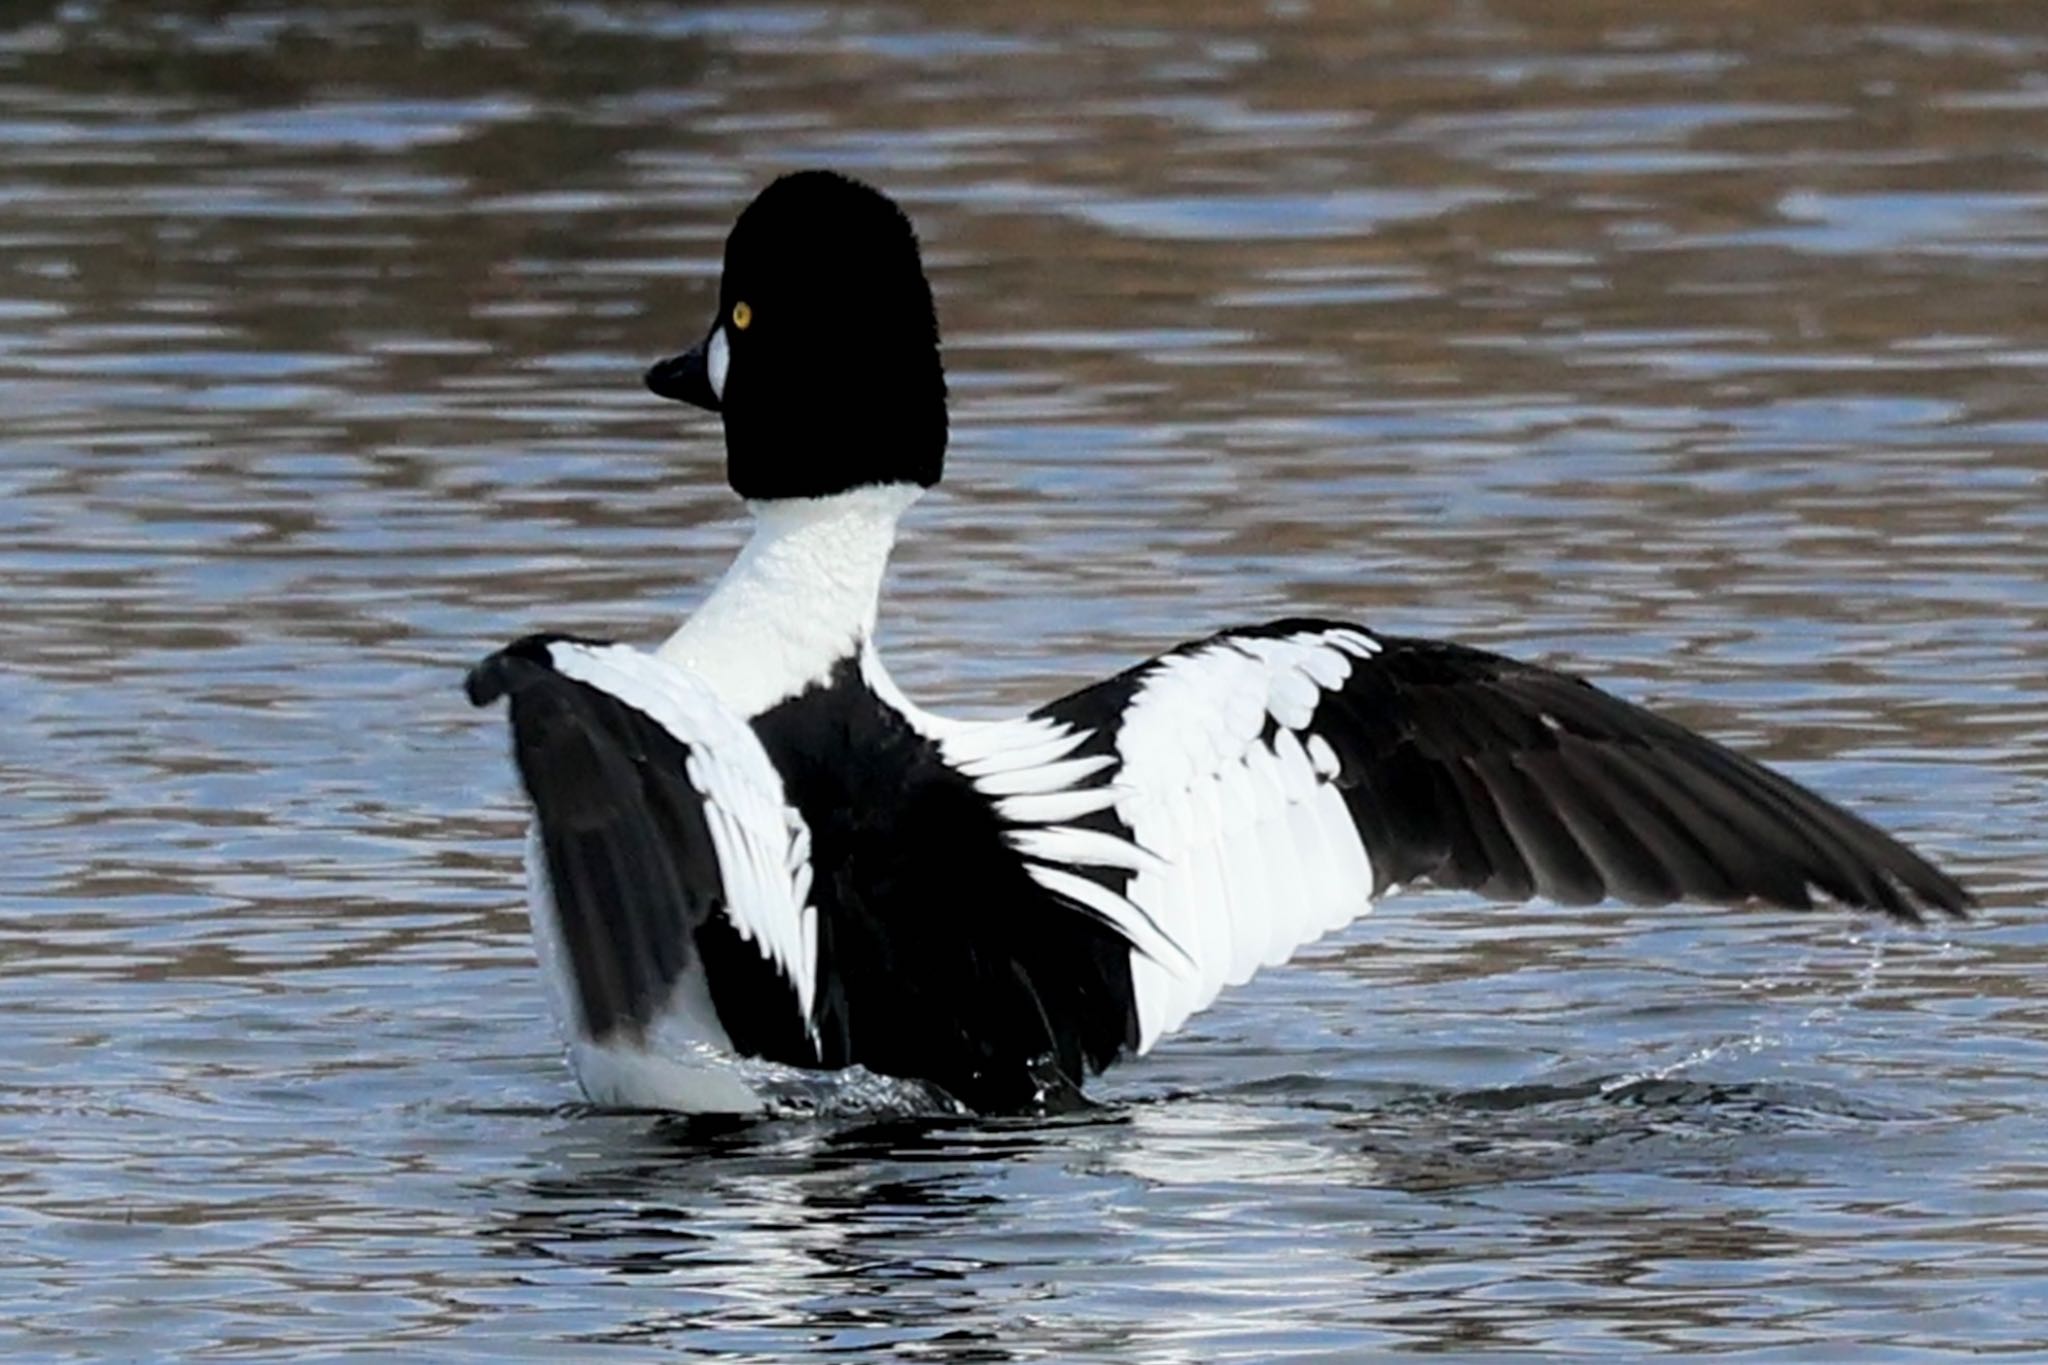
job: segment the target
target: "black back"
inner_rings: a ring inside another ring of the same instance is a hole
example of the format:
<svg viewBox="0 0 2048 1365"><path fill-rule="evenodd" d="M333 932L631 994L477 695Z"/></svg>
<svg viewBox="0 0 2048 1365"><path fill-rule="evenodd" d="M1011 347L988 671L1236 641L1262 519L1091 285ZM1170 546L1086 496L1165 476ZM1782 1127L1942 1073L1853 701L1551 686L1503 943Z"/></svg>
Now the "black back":
<svg viewBox="0 0 2048 1365"><path fill-rule="evenodd" d="M1080 1082L1137 1043L1127 943L1116 932L1037 885L1005 840L1002 817L969 780L945 764L938 748L866 688L855 660L846 660L826 682L765 712L752 723L809 827L820 925L817 1021L820 1053L828 1067L857 1062L885 1074L929 1080L978 1111L1011 1112L1057 1105L1076 1096ZM728 994L714 977L713 998L729 1028Z"/></svg>

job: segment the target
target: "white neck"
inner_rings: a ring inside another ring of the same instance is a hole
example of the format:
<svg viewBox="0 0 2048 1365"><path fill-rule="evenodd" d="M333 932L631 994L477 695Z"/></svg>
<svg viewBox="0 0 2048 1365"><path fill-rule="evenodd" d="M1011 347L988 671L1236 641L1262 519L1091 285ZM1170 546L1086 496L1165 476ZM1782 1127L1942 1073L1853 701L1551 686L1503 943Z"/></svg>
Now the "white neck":
<svg viewBox="0 0 2048 1365"><path fill-rule="evenodd" d="M730 708L752 717L827 677L835 663L858 654L873 633L881 586L899 518L923 491L912 484L864 488L820 498L748 502L757 526L753 535L706 601L660 648L659 655L696 672Z"/></svg>

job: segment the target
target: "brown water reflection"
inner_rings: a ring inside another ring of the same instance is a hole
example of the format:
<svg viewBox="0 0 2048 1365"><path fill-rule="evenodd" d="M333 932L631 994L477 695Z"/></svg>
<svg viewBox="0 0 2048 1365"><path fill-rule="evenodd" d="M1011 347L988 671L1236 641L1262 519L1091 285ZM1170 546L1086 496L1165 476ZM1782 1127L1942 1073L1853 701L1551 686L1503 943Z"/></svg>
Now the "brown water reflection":
<svg viewBox="0 0 2048 1365"><path fill-rule="evenodd" d="M0 1102L0 1334L17 1355L271 1354L357 1342L490 1359L609 1343L654 1354L1343 1358L1400 1347L1778 1351L2036 1348L2044 1280L2042 835L2046 822L2048 219L2048 18L2020 5L1276 4L770 6L24 3L0 15L0 670L0 1010L13 1044ZM1940 853L1985 894L1989 922L1936 941L1788 918L1402 905L1247 992L1108 1088L1109 1111L1068 1125L690 1130L577 1112L540 1016L515 889L517 812L496 731L463 709L453 681L486 645L540 624L651 638L717 573L738 535L708 432L638 391L639 368L703 326L721 237L736 205L775 171L822 162L872 177L906 201L926 236L958 399L951 481L915 515L887 626L899 674L935 705L1012 706L1224 621L1306 608L1568 660L1775 759Z"/></svg>

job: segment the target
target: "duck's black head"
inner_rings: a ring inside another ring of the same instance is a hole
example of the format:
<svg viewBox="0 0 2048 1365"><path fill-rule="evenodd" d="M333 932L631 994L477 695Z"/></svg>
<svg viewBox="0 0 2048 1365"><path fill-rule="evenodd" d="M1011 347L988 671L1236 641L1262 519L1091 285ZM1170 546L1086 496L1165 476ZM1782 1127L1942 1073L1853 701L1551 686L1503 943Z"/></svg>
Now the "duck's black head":
<svg viewBox="0 0 2048 1365"><path fill-rule="evenodd" d="M775 180L745 208L727 239L717 315L703 343L650 369L645 381L653 392L722 414L726 438L728 483L749 499L816 497L871 485L939 482L947 436L946 396L934 306L911 223L889 198L865 184L829 171L804 171Z"/></svg>

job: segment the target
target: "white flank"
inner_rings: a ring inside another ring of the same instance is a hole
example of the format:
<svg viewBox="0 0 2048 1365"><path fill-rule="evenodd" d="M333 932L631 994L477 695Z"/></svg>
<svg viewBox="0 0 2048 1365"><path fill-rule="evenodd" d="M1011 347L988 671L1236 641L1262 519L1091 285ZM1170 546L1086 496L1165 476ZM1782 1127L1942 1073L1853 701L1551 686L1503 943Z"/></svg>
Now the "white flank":
<svg viewBox="0 0 2048 1365"><path fill-rule="evenodd" d="M637 1044L620 1042L601 1044L578 1040L567 1049L571 1067L585 1096L594 1104L609 1108L661 1110L689 1114L750 1114L768 1109L768 1102L743 1078L736 1058L707 1046L676 1042Z"/></svg>
<svg viewBox="0 0 2048 1365"><path fill-rule="evenodd" d="M765 1103L738 1073L730 1041L711 1004L701 963L694 961L676 986L654 1028L638 1041L622 1035L601 1043L584 1036L575 1002L574 974L562 937L537 828L529 830L526 852L530 921L549 1007L580 1089L592 1103L610 1107L662 1109L688 1113L746 1113L761 1110Z"/></svg>

